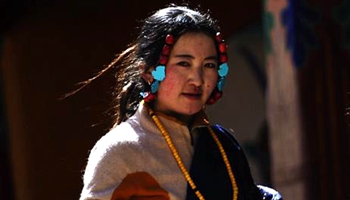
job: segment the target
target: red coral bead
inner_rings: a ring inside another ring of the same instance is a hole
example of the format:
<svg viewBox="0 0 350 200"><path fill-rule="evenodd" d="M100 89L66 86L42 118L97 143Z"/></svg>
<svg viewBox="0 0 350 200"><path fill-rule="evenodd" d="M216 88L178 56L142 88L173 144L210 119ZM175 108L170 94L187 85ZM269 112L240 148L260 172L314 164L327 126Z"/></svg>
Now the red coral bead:
<svg viewBox="0 0 350 200"><path fill-rule="evenodd" d="M211 98L207 100L209 101L206 102L207 105L211 105L215 103L215 100Z"/></svg>
<svg viewBox="0 0 350 200"><path fill-rule="evenodd" d="M218 91L214 93L213 98L213 99L217 101L218 100L222 98L222 92L218 92Z"/></svg>
<svg viewBox="0 0 350 200"><path fill-rule="evenodd" d="M227 47L225 43L220 43L219 46L219 51L222 53L226 53L227 49Z"/></svg>
<svg viewBox="0 0 350 200"><path fill-rule="evenodd" d="M164 45L163 49L162 50L162 54L167 55L169 55L170 51L170 47L168 45Z"/></svg>
<svg viewBox="0 0 350 200"><path fill-rule="evenodd" d="M167 63L168 59L168 57L164 55L161 55L160 58L159 62L161 65L165 65Z"/></svg>
<svg viewBox="0 0 350 200"><path fill-rule="evenodd" d="M216 35L216 40L217 42L221 42L222 40L222 36L220 32L217 32Z"/></svg>
<svg viewBox="0 0 350 200"><path fill-rule="evenodd" d="M215 90L207 101L206 103L207 105L211 105L215 103L220 99L222 98L223 93L216 90L216 92Z"/></svg>
<svg viewBox="0 0 350 200"><path fill-rule="evenodd" d="M156 95L151 93L149 93L144 99L145 102L149 103L152 102L155 98L156 100Z"/></svg>
<svg viewBox="0 0 350 200"><path fill-rule="evenodd" d="M226 54L222 54L221 56L220 54L220 62L223 63L227 62L228 60L228 58Z"/></svg>
<svg viewBox="0 0 350 200"><path fill-rule="evenodd" d="M171 45L174 43L174 39L173 35L169 34L166 36L165 42L166 44Z"/></svg>

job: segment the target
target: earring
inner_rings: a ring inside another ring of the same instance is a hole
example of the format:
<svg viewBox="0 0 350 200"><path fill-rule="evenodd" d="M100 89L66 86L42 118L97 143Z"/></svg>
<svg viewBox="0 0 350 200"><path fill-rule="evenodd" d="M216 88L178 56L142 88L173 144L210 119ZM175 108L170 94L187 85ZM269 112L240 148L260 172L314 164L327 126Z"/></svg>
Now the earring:
<svg viewBox="0 0 350 200"><path fill-rule="evenodd" d="M218 89L215 89L210 96L206 103L207 105L211 105L215 103L220 99L221 99L223 94L222 92L217 90Z"/></svg>

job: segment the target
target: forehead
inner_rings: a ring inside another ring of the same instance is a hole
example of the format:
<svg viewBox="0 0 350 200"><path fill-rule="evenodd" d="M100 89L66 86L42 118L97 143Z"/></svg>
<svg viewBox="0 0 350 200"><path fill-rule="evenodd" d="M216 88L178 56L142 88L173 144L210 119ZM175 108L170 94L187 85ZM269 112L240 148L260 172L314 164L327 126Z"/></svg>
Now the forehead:
<svg viewBox="0 0 350 200"><path fill-rule="evenodd" d="M196 51L197 53L216 54L216 48L214 40L209 36L208 35L203 33L190 32L184 34L179 37L174 46L172 51L176 52L181 51L191 51L187 53L189 53L192 51Z"/></svg>

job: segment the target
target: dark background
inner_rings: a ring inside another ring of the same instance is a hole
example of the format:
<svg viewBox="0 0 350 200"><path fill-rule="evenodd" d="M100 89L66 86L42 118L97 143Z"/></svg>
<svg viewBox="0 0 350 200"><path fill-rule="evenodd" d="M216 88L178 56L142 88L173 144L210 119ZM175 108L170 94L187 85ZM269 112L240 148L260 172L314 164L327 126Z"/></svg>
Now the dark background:
<svg viewBox="0 0 350 200"><path fill-rule="evenodd" d="M81 175L86 163L88 152L97 139L101 137L111 125L113 118L110 114L112 103L112 88L115 83L113 73L107 73L80 92L63 100L58 100L62 95L77 88L76 84L91 77L109 63L116 53L121 52L136 35L135 28L140 25L138 20L142 20L151 12L171 2L159 0L155 1L77 0L11 0L1 0L0 5L0 34L1 82L0 101L1 105L0 182L0 199L10 200L15 199L27 200L36 199L78 199L82 186ZM309 62L308 66L300 69L301 102L303 110L302 118L305 122L305 144L307 151L305 155L309 161L307 171L310 175L308 192L310 199L349 199L350 138L344 115L350 89L349 52L339 50L340 29L332 21L322 18L320 33L329 33L325 39L330 46L317 57L332 64L321 66L316 66ZM263 2L258 0L234 1L230 0L191 1L191 5L200 5L206 9L210 9L222 27L224 36L230 36L245 26L258 20L263 21ZM327 1L309 1L314 6L322 10L327 10ZM178 4L183 1L171 1Z"/></svg>

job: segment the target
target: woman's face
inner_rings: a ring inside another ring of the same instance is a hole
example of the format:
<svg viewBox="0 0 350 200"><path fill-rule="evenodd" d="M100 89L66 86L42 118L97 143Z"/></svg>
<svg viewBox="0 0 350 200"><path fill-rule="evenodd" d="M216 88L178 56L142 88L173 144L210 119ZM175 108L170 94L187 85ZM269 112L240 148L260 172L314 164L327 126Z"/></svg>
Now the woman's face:
<svg viewBox="0 0 350 200"><path fill-rule="evenodd" d="M217 54L214 42L210 37L202 33L184 33L177 41L172 48L166 68L166 75L164 80L160 84L154 106L155 110L175 117L183 121L188 122L193 114L195 114L201 110L209 97L216 86L218 75L218 69Z"/></svg>

